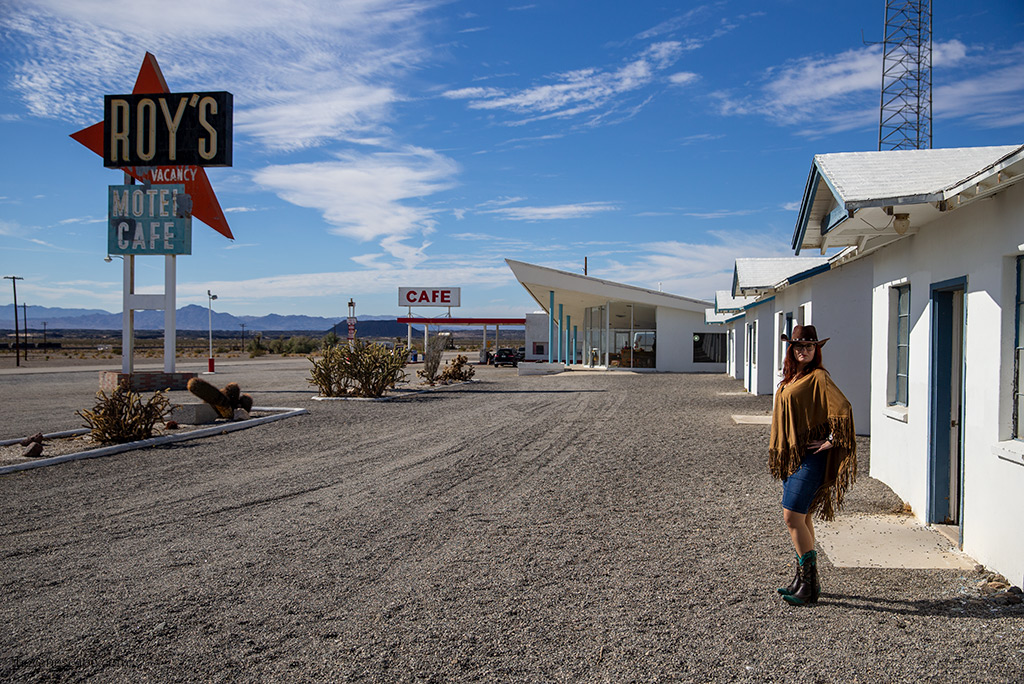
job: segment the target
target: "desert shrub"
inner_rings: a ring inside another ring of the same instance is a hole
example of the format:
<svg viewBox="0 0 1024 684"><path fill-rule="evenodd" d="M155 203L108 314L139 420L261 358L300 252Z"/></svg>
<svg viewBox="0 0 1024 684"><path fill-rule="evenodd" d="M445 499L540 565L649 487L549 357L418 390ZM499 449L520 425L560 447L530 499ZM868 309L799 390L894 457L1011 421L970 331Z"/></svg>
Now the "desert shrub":
<svg viewBox="0 0 1024 684"><path fill-rule="evenodd" d="M85 427L90 429L92 439L100 443L115 444L147 439L153 436L153 428L157 422L161 422L170 409L170 404L163 390L157 391L146 403L142 402L140 395L133 392L123 383L117 387L108 397L102 390L96 393L97 402L92 410L83 410L75 412L86 421Z"/></svg>
<svg viewBox="0 0 1024 684"><path fill-rule="evenodd" d="M459 354L453 360L446 362L439 380L442 384L449 384L468 381L475 375L475 369L468 362L468 358L464 355Z"/></svg>
<svg viewBox="0 0 1024 684"><path fill-rule="evenodd" d="M365 397L380 397L397 383L405 378L406 352L404 347L391 351L382 345L356 340L351 348L346 345L338 345L325 348L319 358L312 356L308 357L314 366L309 383L317 386L322 396L340 396L347 393Z"/></svg>
<svg viewBox="0 0 1024 684"><path fill-rule="evenodd" d="M254 358L267 354L267 349L262 340L262 334L257 332L250 339L246 345L245 350L249 352L249 357Z"/></svg>
<svg viewBox="0 0 1024 684"><path fill-rule="evenodd" d="M435 336L428 341L424 355L424 368L416 372L426 382L432 385L436 383L438 379L438 371L443 351L448 341L446 337L439 336Z"/></svg>
<svg viewBox="0 0 1024 684"><path fill-rule="evenodd" d="M297 354L307 354L311 353L319 348L319 341L311 337L305 336L295 336L289 338L285 343L282 353Z"/></svg>
<svg viewBox="0 0 1024 684"><path fill-rule="evenodd" d="M307 355L317 350L320 346L319 340L306 336L295 336L287 338L277 338L272 340L266 345L270 352L277 354L300 354Z"/></svg>

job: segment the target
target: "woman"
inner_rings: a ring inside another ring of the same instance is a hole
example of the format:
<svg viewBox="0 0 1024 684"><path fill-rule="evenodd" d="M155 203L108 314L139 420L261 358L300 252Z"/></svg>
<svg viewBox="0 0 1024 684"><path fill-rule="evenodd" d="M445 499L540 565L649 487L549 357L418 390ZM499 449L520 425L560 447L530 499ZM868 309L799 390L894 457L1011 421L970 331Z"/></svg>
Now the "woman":
<svg viewBox="0 0 1024 684"><path fill-rule="evenodd" d="M769 467L771 474L783 482L783 514L797 557L796 574L790 586L778 590L785 601L796 606L816 602L820 595L812 514L816 513L823 520L832 520L856 474L855 432L851 406L822 365L821 347L830 339L819 340L814 325L798 326L793 329L792 337L780 336L788 344L782 378L776 395L771 428Z"/></svg>

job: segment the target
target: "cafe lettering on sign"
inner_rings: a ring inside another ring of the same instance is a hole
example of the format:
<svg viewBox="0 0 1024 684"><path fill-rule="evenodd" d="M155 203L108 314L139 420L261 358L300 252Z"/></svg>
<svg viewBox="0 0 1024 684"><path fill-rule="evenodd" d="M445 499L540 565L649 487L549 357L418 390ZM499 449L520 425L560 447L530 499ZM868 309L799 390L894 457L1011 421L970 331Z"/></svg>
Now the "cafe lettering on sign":
<svg viewBox="0 0 1024 684"><path fill-rule="evenodd" d="M399 306L426 306L449 307L460 307L460 287L399 287Z"/></svg>
<svg viewBox="0 0 1024 684"><path fill-rule="evenodd" d="M147 187L143 185L119 185L109 186L108 197L108 254L135 255L191 255L191 218L186 210L189 202L178 199L186 197L183 184L166 184Z"/></svg>
<svg viewBox="0 0 1024 684"><path fill-rule="evenodd" d="M104 166L110 168L172 166L232 166L232 152L233 96L227 92L200 92L196 93L168 93L109 95L104 97L103 146Z"/></svg>

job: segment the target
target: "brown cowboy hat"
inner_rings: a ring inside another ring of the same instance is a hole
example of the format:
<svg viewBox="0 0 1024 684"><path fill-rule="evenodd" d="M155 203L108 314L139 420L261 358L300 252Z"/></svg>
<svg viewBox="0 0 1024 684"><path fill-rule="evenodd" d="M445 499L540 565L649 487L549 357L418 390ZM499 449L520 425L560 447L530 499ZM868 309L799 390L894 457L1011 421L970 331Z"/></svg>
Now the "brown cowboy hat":
<svg viewBox="0 0 1024 684"><path fill-rule="evenodd" d="M784 332L781 336L781 340L790 343L806 344L811 343L815 344L819 347L823 346L831 338L826 338L822 340L818 340L817 332L813 325L796 325L792 331L792 336L787 336Z"/></svg>

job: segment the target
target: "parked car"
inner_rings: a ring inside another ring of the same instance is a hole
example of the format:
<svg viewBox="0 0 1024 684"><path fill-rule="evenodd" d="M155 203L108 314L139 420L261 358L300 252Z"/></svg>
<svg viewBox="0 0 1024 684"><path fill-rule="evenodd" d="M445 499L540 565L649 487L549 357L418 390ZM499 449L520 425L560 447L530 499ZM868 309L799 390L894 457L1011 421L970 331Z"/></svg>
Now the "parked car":
<svg viewBox="0 0 1024 684"><path fill-rule="evenodd" d="M518 367L519 358L516 350L509 348L499 348L495 353L493 360L493 365L496 367L502 365L510 365L514 367Z"/></svg>
<svg viewBox="0 0 1024 684"><path fill-rule="evenodd" d="M526 347L519 347L516 355L519 362L525 361L526 351Z"/></svg>

